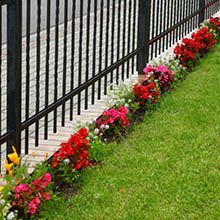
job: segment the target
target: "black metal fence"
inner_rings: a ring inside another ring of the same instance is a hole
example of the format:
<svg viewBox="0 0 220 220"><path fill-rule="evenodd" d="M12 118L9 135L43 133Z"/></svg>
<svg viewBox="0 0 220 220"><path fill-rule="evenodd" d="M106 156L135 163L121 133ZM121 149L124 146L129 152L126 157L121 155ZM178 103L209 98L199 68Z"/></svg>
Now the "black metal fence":
<svg viewBox="0 0 220 220"><path fill-rule="evenodd" d="M137 70L140 74L143 68L148 61L156 57L198 26L200 22L211 16L220 9L220 0L85 0L0 0L0 138L1 154L9 153L13 144L19 152L28 154L30 137L34 137L36 147L38 145L41 132L46 140L48 136L48 130L57 131L58 122L64 127L66 120L74 120L74 113L80 114L82 108L86 109L104 94L106 94L109 85L126 79Z"/></svg>

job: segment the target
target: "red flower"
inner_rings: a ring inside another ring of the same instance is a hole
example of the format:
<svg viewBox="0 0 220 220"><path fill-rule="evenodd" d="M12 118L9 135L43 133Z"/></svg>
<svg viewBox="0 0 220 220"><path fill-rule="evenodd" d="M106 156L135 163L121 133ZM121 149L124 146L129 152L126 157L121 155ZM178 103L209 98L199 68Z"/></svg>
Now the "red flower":
<svg viewBox="0 0 220 220"><path fill-rule="evenodd" d="M217 27L220 27L220 17L214 17L216 18L211 17L209 21L210 23L211 24Z"/></svg>
<svg viewBox="0 0 220 220"><path fill-rule="evenodd" d="M150 103L155 103L160 95L160 94L155 83L156 82L149 82L145 81L141 84L135 84L134 87L133 91L137 102L139 102L140 105L143 105L148 101L152 102Z"/></svg>
<svg viewBox="0 0 220 220"><path fill-rule="evenodd" d="M90 163L88 151L90 148L89 143L86 139L88 135L88 131L86 128L82 128L72 135L66 143L62 143L60 149L55 153L54 153L52 161L52 165L54 168L58 167L60 163L64 161L65 159L69 159L70 163L69 164L70 168L78 170L79 169L87 167ZM78 165L80 164L81 166Z"/></svg>
<svg viewBox="0 0 220 220"><path fill-rule="evenodd" d="M206 52L215 44L216 44L216 42L213 37L211 33L210 34L209 29L208 27L204 27L202 28L196 32L192 34L192 39L199 44L199 53L202 54Z"/></svg>
<svg viewBox="0 0 220 220"><path fill-rule="evenodd" d="M195 63L197 60L197 58L207 52L216 42L213 37L208 27L204 27L199 30L191 35L192 39L185 38L182 40L182 44L177 44L177 45L174 50L174 54L176 55L176 58L180 60L180 63L190 69L191 67L190 65ZM216 23L215 19L210 19L210 23Z"/></svg>
<svg viewBox="0 0 220 220"><path fill-rule="evenodd" d="M80 128L82 129L79 129L77 133L85 138L86 137L88 136L88 129L84 128Z"/></svg>

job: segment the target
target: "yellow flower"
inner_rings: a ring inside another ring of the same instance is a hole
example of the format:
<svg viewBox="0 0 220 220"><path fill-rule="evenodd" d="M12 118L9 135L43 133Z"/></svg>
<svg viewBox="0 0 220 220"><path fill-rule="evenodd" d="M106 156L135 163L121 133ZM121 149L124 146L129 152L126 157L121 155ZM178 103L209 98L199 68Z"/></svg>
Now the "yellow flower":
<svg viewBox="0 0 220 220"><path fill-rule="evenodd" d="M16 165L19 165L20 161L20 157L18 155L16 150L14 146L12 148L14 153L8 154L8 159L9 157L10 161Z"/></svg>
<svg viewBox="0 0 220 220"><path fill-rule="evenodd" d="M35 157L36 156L35 152L32 152L32 156Z"/></svg>
<svg viewBox="0 0 220 220"><path fill-rule="evenodd" d="M13 175L13 171L11 170L9 171L8 172L9 176L12 176Z"/></svg>
<svg viewBox="0 0 220 220"><path fill-rule="evenodd" d="M5 162L4 166L5 168L8 172L11 171L14 164L12 163L9 164L6 159Z"/></svg>
<svg viewBox="0 0 220 220"><path fill-rule="evenodd" d="M0 186L0 192L4 189L2 188L4 187Z"/></svg>
<svg viewBox="0 0 220 220"><path fill-rule="evenodd" d="M45 156L46 160L49 156L49 155L46 151Z"/></svg>

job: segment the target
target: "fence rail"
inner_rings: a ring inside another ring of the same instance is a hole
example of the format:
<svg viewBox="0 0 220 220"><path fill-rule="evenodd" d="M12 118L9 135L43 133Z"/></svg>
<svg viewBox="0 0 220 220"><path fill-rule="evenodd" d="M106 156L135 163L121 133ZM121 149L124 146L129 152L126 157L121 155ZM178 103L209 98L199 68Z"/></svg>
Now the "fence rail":
<svg viewBox="0 0 220 220"><path fill-rule="evenodd" d="M1 160L10 151L13 144L19 152L28 154L30 138L35 139L35 146L38 146L39 139L42 134L47 140L49 131L56 133L58 124L64 127L67 120L74 120L74 114L80 114L82 109L87 109L105 94L112 83L116 83L129 77L137 71L140 73L148 61L158 56L198 26L205 19L210 17L220 9L220 0L85 0L53 0L1 0L0 5L0 132ZM2 41L5 27L7 31L6 43ZM3 11L7 16L7 22L4 21ZM33 33L33 26L37 30Z"/></svg>

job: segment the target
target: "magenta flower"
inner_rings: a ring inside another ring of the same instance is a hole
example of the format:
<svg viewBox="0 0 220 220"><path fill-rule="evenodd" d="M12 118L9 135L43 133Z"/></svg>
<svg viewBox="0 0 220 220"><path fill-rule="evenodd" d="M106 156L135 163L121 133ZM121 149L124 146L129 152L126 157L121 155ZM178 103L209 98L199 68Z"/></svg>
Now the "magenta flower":
<svg viewBox="0 0 220 220"><path fill-rule="evenodd" d="M145 70L143 70L145 74L147 74L151 72L154 72L155 71L155 67L154 69L153 65L149 64L148 66L143 69Z"/></svg>
<svg viewBox="0 0 220 220"><path fill-rule="evenodd" d="M28 185L22 183L18 185L17 185L14 190L16 193L24 192L28 190L29 186L28 188Z"/></svg>
<svg viewBox="0 0 220 220"><path fill-rule="evenodd" d="M160 65L156 67L156 72L166 73L170 71L169 70L166 66L162 65Z"/></svg>

